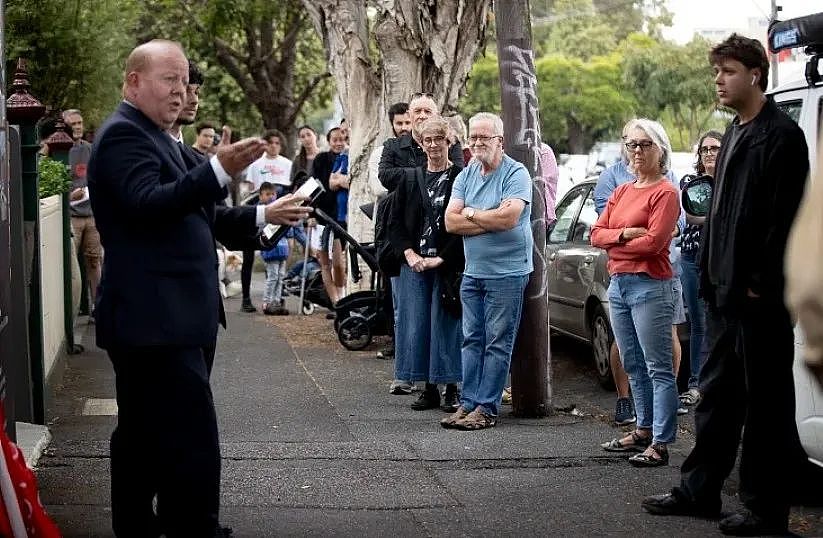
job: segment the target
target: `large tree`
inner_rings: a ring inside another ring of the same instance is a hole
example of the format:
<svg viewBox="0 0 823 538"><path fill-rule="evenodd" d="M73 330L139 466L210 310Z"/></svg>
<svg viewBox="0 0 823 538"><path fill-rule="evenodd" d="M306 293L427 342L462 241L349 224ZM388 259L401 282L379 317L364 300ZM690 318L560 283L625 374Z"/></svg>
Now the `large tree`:
<svg viewBox="0 0 823 538"><path fill-rule="evenodd" d="M230 107L241 110L245 117L250 116L243 106L253 105L262 123L258 128L275 128L283 131L289 142L293 142L296 124L301 118L307 105L325 106L330 99L332 87L321 43L314 31L300 0L282 0L274 4L267 0L147 0L144 18L148 23L145 37L162 36L183 40L191 56L231 77L233 84L226 84L226 79L207 82L205 110L223 116L229 113Z"/></svg>
<svg viewBox="0 0 823 538"><path fill-rule="evenodd" d="M656 42L644 36L634 35L629 37L625 45L627 51L624 61L623 86L635 94L638 113L649 117L670 119L669 134L673 144L677 150L688 151L699 135L710 123L716 110L712 71L707 59L710 43L698 37L683 46L665 41Z"/></svg>
<svg viewBox="0 0 823 538"><path fill-rule="evenodd" d="M431 92L443 111L454 110L478 50L484 39L490 0L402 0L371 2L360 0L303 0L324 45L345 114L351 124L349 229L357 239L368 239L372 224L357 207L369 199L366 164L370 153L391 131L385 111L394 102L407 101L412 93L422 91Z"/></svg>
<svg viewBox="0 0 823 538"><path fill-rule="evenodd" d="M133 36L137 22L138 8L136 2L125 0L118 2L90 2L86 0L7 0L5 8L5 45L7 82L11 80L17 58L27 57L33 94L46 105L56 110L79 108L83 111L87 126L95 126L111 112L120 98L120 88L125 57L133 46Z"/></svg>

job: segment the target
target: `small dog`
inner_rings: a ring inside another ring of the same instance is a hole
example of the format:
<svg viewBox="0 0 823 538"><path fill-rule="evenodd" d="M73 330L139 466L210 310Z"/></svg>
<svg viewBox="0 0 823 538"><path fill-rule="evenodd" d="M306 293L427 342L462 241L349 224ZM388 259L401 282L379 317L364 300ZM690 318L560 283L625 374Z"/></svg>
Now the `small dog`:
<svg viewBox="0 0 823 538"><path fill-rule="evenodd" d="M218 280L221 296L225 298L236 296L241 292L241 283L239 279L239 274L242 266L243 256L241 252L235 251L231 251L219 244L216 250L218 261Z"/></svg>

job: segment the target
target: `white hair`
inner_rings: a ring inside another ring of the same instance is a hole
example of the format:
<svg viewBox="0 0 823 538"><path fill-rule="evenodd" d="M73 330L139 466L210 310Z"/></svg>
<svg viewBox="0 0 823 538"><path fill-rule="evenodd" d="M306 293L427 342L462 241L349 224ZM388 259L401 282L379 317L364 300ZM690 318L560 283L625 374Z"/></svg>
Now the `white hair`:
<svg viewBox="0 0 823 538"><path fill-rule="evenodd" d="M492 113L484 112L480 112L471 117L469 121L469 130L474 123L482 121L492 123L494 134L498 136L503 136L503 122L500 117Z"/></svg>
<svg viewBox="0 0 823 538"><path fill-rule="evenodd" d="M672 152L670 140L664 128L659 122L645 118L635 118L627 123L623 133L627 133L633 129L640 129L661 149L660 170L661 174L667 174L671 165L671 154Z"/></svg>

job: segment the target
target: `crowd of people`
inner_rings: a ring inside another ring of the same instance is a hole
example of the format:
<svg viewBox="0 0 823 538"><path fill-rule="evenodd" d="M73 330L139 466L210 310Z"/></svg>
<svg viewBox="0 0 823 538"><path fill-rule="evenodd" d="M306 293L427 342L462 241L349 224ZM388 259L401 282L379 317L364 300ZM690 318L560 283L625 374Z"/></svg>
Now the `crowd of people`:
<svg viewBox="0 0 823 538"><path fill-rule="evenodd" d="M107 350L115 370L119 418L111 443L112 523L117 536L224 536L219 520L220 449L209 380L215 355L218 325L226 322L218 284L216 247L242 252L241 310L256 313L250 285L256 251L264 261L266 285L260 304L265 315L287 315L283 288L292 248L299 242L316 263L332 306L346 295L346 240L313 216L294 191L310 175L325 187L313 206L346 230L349 186L348 125L345 120L325 133L326 150L311 126L298 128L299 150L292 161L280 153L289 143L277 129L233 143L225 128L220 137L211 123L198 123L194 145L183 143L182 126L195 125L203 76L175 42L156 40L137 47L128 58L121 105L97 132L93 146L83 141L82 115L75 109L63 114L77 141L68 156L74 183L70 196L74 239L84 260L95 310L98 346ZM726 534L750 535L787 530L790 467L802 454L793 417L792 324L783 299L783 253L809 167L803 132L764 95L769 67L761 44L734 34L710 52L719 101L738 113L727 133L707 132L697 141L695 173L678 180L670 171L671 143L660 122L632 118L623 128L623 158L601 174L594 193L598 216L590 241L608 252L610 316L615 336L611 365L617 388L615 422L635 429L602 445L606 451L633 453L628 462L640 468L669 464L669 445L676 440L678 410L694 408L697 443L682 468L682 483L668 494L645 498L641 506L651 514L719 517L721 484L732 469L742 436L741 497L746 508L720 521ZM442 409L444 429L479 430L497 425L528 282L533 269L532 178L524 166L504 153L502 118L492 113L477 113L465 125L458 116L443 118L431 93L417 93L387 109L392 135L370 154L368 183L375 202L375 246L383 279L391 339L379 356L395 359L391 395L410 395L422 383L412 410ZM679 191L707 174L713 178L714 196L706 218L683 212ZM685 320L684 302L691 322L689 389L677 394L680 345L675 326ZM551 147L541 145L540 173L546 184L546 224L553 225L557 170ZM269 222L290 230L274 245L261 242L260 229ZM148 448L161 441L168 450L162 455Z"/></svg>

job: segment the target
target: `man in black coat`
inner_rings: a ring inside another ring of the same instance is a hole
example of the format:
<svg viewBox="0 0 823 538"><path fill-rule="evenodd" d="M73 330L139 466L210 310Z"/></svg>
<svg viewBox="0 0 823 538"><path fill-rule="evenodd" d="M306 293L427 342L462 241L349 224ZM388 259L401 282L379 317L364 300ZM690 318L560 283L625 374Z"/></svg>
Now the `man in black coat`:
<svg viewBox="0 0 823 538"><path fill-rule="evenodd" d="M645 498L642 505L649 513L663 515L720 516L722 485L734 466L742 433L739 496L746 508L721 520L719 527L724 534L743 536L786 533L794 476L804 458L794 419L795 402L792 369L794 345L793 325L785 305L783 262L788 233L801 200L809 168L807 144L801 129L766 96L769 62L760 42L734 34L710 52L719 102L738 113L724 136L718 157L712 205L704 227L701 260L701 293L706 302L709 355L700 373L701 400L695 409L696 444L683 465L681 483L672 493Z"/></svg>
<svg viewBox="0 0 823 538"><path fill-rule="evenodd" d="M221 312L215 247L216 205L223 199L230 179L263 153L264 141L250 138L220 149L213 158L189 169L167 132L185 105L189 65L178 43L156 40L137 47L127 59L122 103L97 132L88 169L90 197L106 256L96 309L97 344L108 351L116 376L118 423L111 440L112 524L116 536L213 536L223 534L218 525L220 458L215 412L207 373L207 357L214 349ZM292 224L307 214L290 203L277 221ZM248 229L249 220L241 215L236 223L239 229Z"/></svg>

